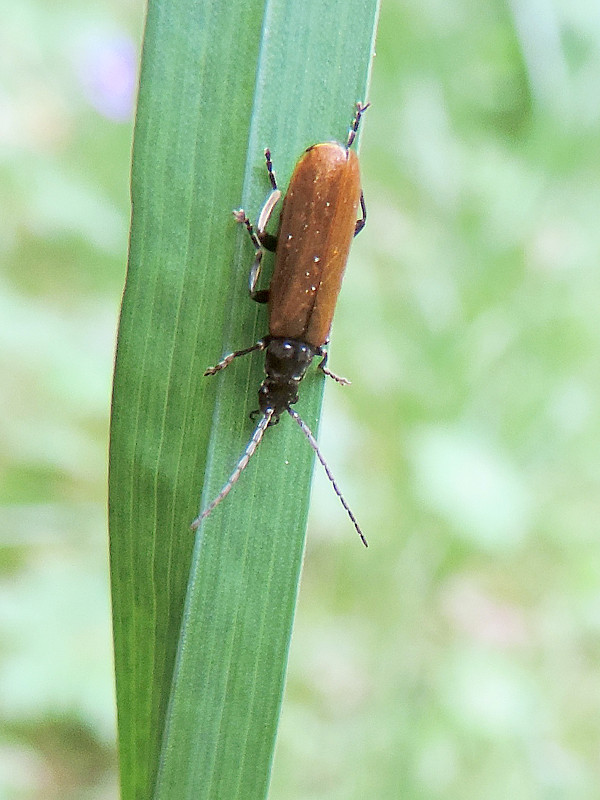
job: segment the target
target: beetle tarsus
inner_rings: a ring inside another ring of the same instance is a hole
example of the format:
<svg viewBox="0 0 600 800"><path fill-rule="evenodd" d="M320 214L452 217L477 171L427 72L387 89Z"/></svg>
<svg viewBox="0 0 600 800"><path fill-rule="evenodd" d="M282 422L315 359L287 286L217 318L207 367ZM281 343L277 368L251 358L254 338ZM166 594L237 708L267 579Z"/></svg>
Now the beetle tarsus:
<svg viewBox="0 0 600 800"><path fill-rule="evenodd" d="M319 353L324 356L321 361L318 365L318 369L322 371L325 375L331 378L341 385L346 386L351 385L351 381L345 378L334 373L326 367L327 360L328 358L328 354Z"/></svg>
<svg viewBox="0 0 600 800"><path fill-rule="evenodd" d="M262 252L262 243L255 232L252 224L245 212L244 209L240 208L232 212L235 219L239 224L244 224L254 245L256 250Z"/></svg>
<svg viewBox="0 0 600 800"><path fill-rule="evenodd" d="M269 148L266 148L264 152L269 177L272 188L275 192L278 189L276 180L271 159L271 153Z"/></svg>
<svg viewBox="0 0 600 800"><path fill-rule="evenodd" d="M357 102L356 107L356 111L354 119L349 131L346 145L346 149L350 148L354 141L359 127L362 116L370 105L370 103L362 104L361 102Z"/></svg>
<svg viewBox="0 0 600 800"><path fill-rule="evenodd" d="M352 382L343 376L339 376L331 371L327 367L322 366L322 362L317 366L325 375L331 378L341 385L344 386L350 386Z"/></svg>

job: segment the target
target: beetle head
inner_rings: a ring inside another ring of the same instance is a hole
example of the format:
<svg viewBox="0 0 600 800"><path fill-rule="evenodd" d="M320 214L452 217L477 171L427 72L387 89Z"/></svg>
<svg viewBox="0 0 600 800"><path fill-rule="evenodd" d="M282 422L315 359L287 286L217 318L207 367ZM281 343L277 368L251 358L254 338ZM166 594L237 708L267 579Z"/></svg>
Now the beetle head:
<svg viewBox="0 0 600 800"><path fill-rule="evenodd" d="M266 376L259 390L259 407L262 414L269 408L273 410L273 415L269 423L271 425L276 424L280 415L298 400L298 386L303 377L315 354L315 348L306 343L292 339L273 338L268 342L265 361L265 370Z"/></svg>

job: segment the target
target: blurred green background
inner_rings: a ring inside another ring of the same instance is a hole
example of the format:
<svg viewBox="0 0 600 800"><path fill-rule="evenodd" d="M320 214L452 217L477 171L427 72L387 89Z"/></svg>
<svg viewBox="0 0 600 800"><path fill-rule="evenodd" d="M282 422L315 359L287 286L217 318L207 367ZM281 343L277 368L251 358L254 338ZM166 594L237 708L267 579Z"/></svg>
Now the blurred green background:
<svg viewBox="0 0 600 800"><path fill-rule="evenodd" d="M270 797L276 800L590 798L600 797L600 555L598 543L600 426L595 407L600 378L600 223L600 7L594 2L427 0L418 4L384 0L368 111L361 146L369 225L356 241L336 316L330 366L354 381L349 390L329 385L321 429L321 445L371 544L365 552L321 471L316 471L306 559ZM105 512L107 431L114 338L125 269L129 212L128 184L133 102L144 8L141 0L103 0L83 6L73 0L2 0L0 36L0 338L1 342L0 797L9 800L116 800L117 788Z"/></svg>

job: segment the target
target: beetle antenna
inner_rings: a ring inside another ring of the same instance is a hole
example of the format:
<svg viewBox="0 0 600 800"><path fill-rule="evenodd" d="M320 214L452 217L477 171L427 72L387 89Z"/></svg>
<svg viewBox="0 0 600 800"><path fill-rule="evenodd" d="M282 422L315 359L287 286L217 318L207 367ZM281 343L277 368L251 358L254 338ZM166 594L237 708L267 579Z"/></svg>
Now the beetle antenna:
<svg viewBox="0 0 600 800"><path fill-rule="evenodd" d="M305 435L323 467L335 491L354 526L359 536L365 547L369 547L367 541L354 515L342 494L318 446L316 439L309 428L296 411L289 407L286 409L290 415L297 423Z"/></svg>
<svg viewBox="0 0 600 800"><path fill-rule="evenodd" d="M219 493L214 499L198 516L191 524L192 529L196 530L202 522L221 502L229 493L245 468L261 441L265 431L270 422L274 412L272 408L267 409L257 425L244 453L238 463L228 480Z"/></svg>

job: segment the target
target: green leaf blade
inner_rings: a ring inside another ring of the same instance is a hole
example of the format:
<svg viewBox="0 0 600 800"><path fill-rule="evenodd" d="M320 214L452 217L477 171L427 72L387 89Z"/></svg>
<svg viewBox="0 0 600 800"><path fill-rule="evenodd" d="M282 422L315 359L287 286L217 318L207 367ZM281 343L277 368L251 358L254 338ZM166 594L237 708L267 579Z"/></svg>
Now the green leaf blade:
<svg viewBox="0 0 600 800"><path fill-rule="evenodd" d="M301 150L315 141L345 138L355 102L365 97L377 2L309 4L245 2L234 6L180 0L149 4L132 173L133 214L129 268L120 329L113 404L110 487L111 559L123 798L260 798L266 794L303 552L313 454L290 419L269 431L235 489L199 530L195 552L188 524L197 512L204 474L203 506L220 490L253 432L247 415L255 406L263 359L256 355L237 360L222 375L203 379L203 371L226 351L251 344L267 331L266 312L247 300L247 275L253 253L244 231L236 228L230 211L241 204L254 216L268 189L262 150L271 147L280 184L284 187ZM314 430L322 393L322 378L311 371L304 384L298 410Z"/></svg>
<svg viewBox="0 0 600 800"><path fill-rule="evenodd" d="M246 4L234 22L225 14L211 24L220 26L221 36L211 43L211 34L195 2L152 3L148 10L132 172L133 211L128 276L123 302L115 376L111 430L110 485L111 560L120 752L123 799L152 796L194 540L189 531L203 470L210 426L191 424L190 419L211 419L214 400L198 386L201 376L199 346L213 337L212 351L218 350L225 309L221 304L202 302L202 297L216 296L222 275L211 270L212 263L233 260L234 244L230 235L228 209L238 202L245 156L238 143L246 137L252 99L234 65L229 63L227 94L205 83L203 102L199 103L198 75L216 62L224 65L233 42L260 20L260 4ZM258 43L249 36L245 52L237 52L250 64L257 56ZM214 163L211 169L196 168L208 155ZM230 120L230 102L234 103L240 115ZM204 221L214 218L209 237ZM227 124L231 137L221 133Z"/></svg>

